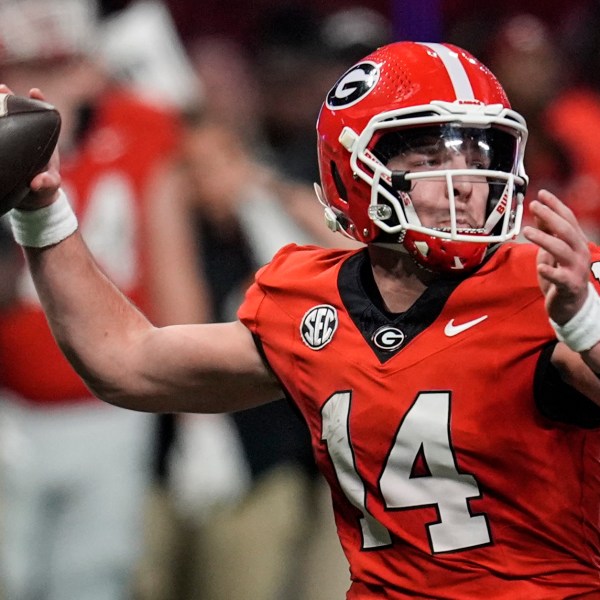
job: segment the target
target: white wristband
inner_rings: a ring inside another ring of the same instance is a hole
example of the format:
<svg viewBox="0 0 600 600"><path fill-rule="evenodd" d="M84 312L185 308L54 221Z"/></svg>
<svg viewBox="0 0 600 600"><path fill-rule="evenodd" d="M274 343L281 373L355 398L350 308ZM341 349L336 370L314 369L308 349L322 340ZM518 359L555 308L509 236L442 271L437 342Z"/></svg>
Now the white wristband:
<svg viewBox="0 0 600 600"><path fill-rule="evenodd" d="M48 206L35 210L30 211L14 209L10 212L10 220L14 238L17 243L22 246L40 248L56 244L63 240L75 232L78 226L78 221L64 192L60 189L58 199Z"/></svg>
<svg viewBox="0 0 600 600"><path fill-rule="evenodd" d="M550 322L556 333L558 339L576 352L582 352L590 349L600 341L600 297L592 283L588 282L588 295L584 303L580 309L568 322L561 326L556 323L550 318Z"/></svg>

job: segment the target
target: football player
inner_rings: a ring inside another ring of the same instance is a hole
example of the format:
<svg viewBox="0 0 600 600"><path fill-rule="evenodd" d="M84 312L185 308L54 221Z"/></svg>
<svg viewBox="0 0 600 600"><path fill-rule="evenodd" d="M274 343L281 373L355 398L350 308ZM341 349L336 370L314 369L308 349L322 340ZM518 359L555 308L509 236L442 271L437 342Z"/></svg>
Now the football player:
<svg viewBox="0 0 600 600"><path fill-rule="evenodd" d="M513 242L520 230L527 179L523 164L528 129L491 72L467 51L446 44L399 42L380 48L347 71L328 94L317 123L321 186L318 190L329 227L365 244L360 250L328 250L316 247L285 246L256 276L235 323L155 328L102 274L80 236L60 183L57 161L34 180L23 210L12 210L13 231L24 251L54 335L88 386L106 402L141 411L233 411L271 401L284 393L294 401L310 427L315 457L331 488L339 536L351 570L349 599L406 598L464 599L484 596L499 599L597 598L599 594L600 424L600 251L586 240L572 212L549 191L540 191L530 206L535 225L522 232L530 243Z"/></svg>
<svg viewBox="0 0 600 600"><path fill-rule="evenodd" d="M123 598L131 588L143 543L143 505L151 482L151 459L155 433L153 416L115 409L97 401L67 362L54 341L26 268L19 258L15 297L0 310L0 569L0 583L8 599ZM102 268L136 304L155 312L152 258L155 247L152 224L161 201L160 190L172 170L170 162L180 143L177 115L140 99L129 87L114 82L99 54L100 16L93 0L20 0L0 2L0 70L3 79L16 93L25 94L36 81L60 110L63 124L59 144L63 162L62 177L83 232ZM3 270L3 285L9 281Z"/></svg>

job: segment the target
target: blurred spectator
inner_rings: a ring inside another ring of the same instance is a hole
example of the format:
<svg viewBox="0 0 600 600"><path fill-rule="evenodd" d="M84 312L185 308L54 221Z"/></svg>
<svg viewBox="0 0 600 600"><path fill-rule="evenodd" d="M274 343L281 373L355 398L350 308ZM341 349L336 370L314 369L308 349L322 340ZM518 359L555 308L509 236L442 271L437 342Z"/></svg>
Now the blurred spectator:
<svg viewBox="0 0 600 600"><path fill-rule="evenodd" d="M314 149L314 125L322 97L340 71L346 68L372 44L382 43L390 28L383 18L364 8L333 15L323 23L303 8L284 6L267 20L260 50L251 63L236 42L220 37L201 37L191 45L190 55L204 85L203 111L189 116L183 140L189 208L198 235L198 267L210 288L214 321L232 320L252 273L286 243L345 244L323 226L323 215L311 185L318 179ZM229 472L242 468L248 473L237 477L238 486L216 484L222 494L219 502L202 484L207 472L193 473L196 456L185 455L195 445L192 439L208 434L201 417L179 418L179 431L171 459L171 482L178 515L183 521L178 573L173 585L178 591L171 598L286 600L344 596L349 572L337 541L330 508L323 502L326 492L314 464L308 431L293 409L283 398L280 402L230 415L237 431L243 454ZM297 81L290 77L289 65L307 61L311 64L309 80ZM179 248L171 247L169 263L183 265L188 257L174 255ZM197 480L195 502L190 502L190 479ZM279 429L265 426L278 421Z"/></svg>
<svg viewBox="0 0 600 600"><path fill-rule="evenodd" d="M319 180L315 145L315 124L322 99L342 72L367 52L390 41L391 25L382 15L369 8L357 6L338 10L321 19L320 13L302 3L285 3L265 13L260 26L260 41L256 53L256 72L259 85L262 122L266 141L271 152L270 158L284 174L293 179L311 183ZM296 73L304 74L301 78Z"/></svg>
<svg viewBox="0 0 600 600"><path fill-rule="evenodd" d="M284 399L270 407L241 412L230 416L178 416L178 433L170 457L170 479L178 538L171 541L165 552L173 552L177 558L167 559L174 569L170 586L161 586L172 600L203 598L230 600L252 597L263 600L300 597L304 581L305 546L310 544L314 523L319 523L320 543L334 543L333 552L327 552L329 586L343 592L347 587L347 567L335 537L330 512L323 512L318 501L322 494L321 479L317 478L306 428ZM227 321L233 317L253 269L267 261L277 248L290 241L303 242L315 241L284 209L297 187L254 159L239 135L228 126L202 116L193 116L188 121L183 140L188 195L188 218L182 217L180 224L194 223L199 247L195 267L210 286L213 321ZM190 255L184 245L175 242L162 254L167 263L179 265L174 274L189 272ZM265 426L273 417L280 425L279 429ZM322 530L332 534L326 540ZM323 514L329 518L323 526Z"/></svg>
<svg viewBox="0 0 600 600"><path fill-rule="evenodd" d="M505 88L515 109L526 117L529 129L527 169L532 183L531 188L548 187L560 195L572 176L572 166L568 150L560 145L554 135L554 128L548 127L546 111L557 98L568 89L568 78L560 46L552 40L547 26L538 18L528 14L520 14L501 22L495 32L487 49L487 63Z"/></svg>
<svg viewBox="0 0 600 600"><path fill-rule="evenodd" d="M6 218L0 220L0 311L10 306L15 300L17 296L17 283L23 264L24 258L21 251L15 243Z"/></svg>
<svg viewBox="0 0 600 600"><path fill-rule="evenodd" d="M382 13L366 6L357 5L337 10L325 17L320 29L323 42L327 49L327 54L335 60L344 62L349 66L360 60L375 48L390 42L392 38L392 24Z"/></svg>
<svg viewBox="0 0 600 600"><path fill-rule="evenodd" d="M29 277L23 271L18 280L17 299L0 313L0 472L1 484L0 579L10 600L118 600L130 597L132 576L140 554L142 539L141 511L147 489L154 423L150 415L117 409L96 401L71 369L53 341ZM101 265L133 300L152 314L148 264L152 259L153 202L168 184L171 158L179 138L179 126L173 114L148 105L109 78L99 59L95 3L87 0L1 0L0 5L0 77L17 93L26 94L31 86L40 87L61 112L64 121L59 142L64 183L79 218L81 230Z"/></svg>
<svg viewBox="0 0 600 600"><path fill-rule="evenodd" d="M264 14L277 9L286 4L291 4L290 0L254 0L251 4L246 0L228 0L225 10L222 0L202 0L202 10L198 10L198 0L165 0L173 15L174 20L183 39L186 44L200 36L213 35L225 36L248 47L256 43L263 32L260 26ZM300 0L304 9L316 11L321 15L340 10L361 3L354 0ZM389 0L371 0L363 4L385 16L390 16L391 8ZM119 0L103 0L110 5Z"/></svg>
<svg viewBox="0 0 600 600"><path fill-rule="evenodd" d="M171 541L167 551L177 553L178 559L169 562L177 569L164 598L257 599L341 597L347 587L348 570L335 535L330 508L323 502L324 488L315 468L307 429L286 400L227 417L236 426L237 440L232 439L230 431L222 429L232 456L227 466L221 457L202 453L203 437L212 437L211 427L202 416L177 417L178 431L170 458L170 480L176 518L180 523L179 538ZM287 243L345 244L323 227L322 209L316 199L310 177L292 179L290 173L296 156L282 157L266 135L264 116L269 107L264 105L256 73L265 71L262 54L251 64L236 43L222 38L201 38L191 45L190 54L202 81L204 92L202 111L189 114L183 138L184 171L189 181L181 187L189 191L188 208L191 219L181 218L181 223L195 223L198 248L197 268L208 283L214 321L232 320L253 270L270 260L275 251ZM314 122L325 86L332 85L331 62L351 59L335 52L335 58L315 60L313 72L317 85L301 100L291 87L286 102L300 105L305 115L280 132L284 137L298 131L311 139L311 157L314 145ZM173 244L162 257L169 264L186 265L191 257L181 244ZM236 479L228 482L208 474L222 468ZM206 460L217 460L220 466L213 470ZM281 425L275 431L265 423L275 421Z"/></svg>
<svg viewBox="0 0 600 600"><path fill-rule="evenodd" d="M547 25L557 29L586 6L592 4L597 0L572 0L568 2L561 0L546 0L542 2L538 0L505 0L501 2L482 2L478 0L439 0L446 31L445 39L452 38L460 47L461 43L477 56L483 56L486 50L489 39L497 29L500 23L504 23L513 16L521 14L526 14L542 21Z"/></svg>
<svg viewBox="0 0 600 600"><path fill-rule="evenodd" d="M252 144L257 156L262 153L261 147L264 142L260 114L260 93L257 87L255 69L243 47L237 42L224 36L206 35L195 39L190 43L188 51L192 62L205 91L202 101L202 111L210 116L212 120L228 126L247 144Z"/></svg>
<svg viewBox="0 0 600 600"><path fill-rule="evenodd" d="M503 85L512 101L513 107L527 118L529 131L528 154L526 167L530 176L530 195L542 188L547 188L560 195L576 213L581 224L591 239L600 241L600 153L594 141L600 133L600 93L576 81L577 65L568 60L560 41L541 19L529 14L518 14L500 24L488 47L487 63Z"/></svg>
<svg viewBox="0 0 600 600"><path fill-rule="evenodd" d="M201 84L193 71L167 8L161 0L136 0L120 11L112 12L103 20L102 31L102 54L108 69L113 75L143 96L146 101L162 107L169 105L179 109L185 109L190 103L195 103L202 93Z"/></svg>

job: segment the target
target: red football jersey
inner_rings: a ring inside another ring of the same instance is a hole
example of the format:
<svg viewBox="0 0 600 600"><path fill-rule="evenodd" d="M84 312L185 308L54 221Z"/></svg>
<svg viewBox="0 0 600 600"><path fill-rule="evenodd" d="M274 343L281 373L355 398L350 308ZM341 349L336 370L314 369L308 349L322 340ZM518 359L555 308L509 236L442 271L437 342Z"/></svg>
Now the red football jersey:
<svg viewBox="0 0 600 600"><path fill-rule="evenodd" d="M118 89L112 89L95 105L83 141L72 155L60 156L63 186L78 217L80 230L100 265L123 291L137 304L147 310L145 254L146 244L144 194L157 167L176 146L178 138L178 123L174 116L143 103L138 98ZM0 385L35 403L67 403L92 397L62 354L52 336L34 290L28 271L23 268L18 303L0 314Z"/></svg>
<svg viewBox="0 0 600 600"><path fill-rule="evenodd" d="M479 598L543 600L579 597L600 598L600 552L599 529L600 493L600 435L597 430L549 419L538 408L534 386L542 352L556 342L536 279L534 247L516 244L502 246L478 271L462 281L436 283L403 315L387 315L370 299L365 282L366 252L326 250L312 247L287 246L257 276L238 315L259 341L268 363L309 424L316 461L331 486L338 533L350 566L352 583L348 599L420 598L457 600Z"/></svg>

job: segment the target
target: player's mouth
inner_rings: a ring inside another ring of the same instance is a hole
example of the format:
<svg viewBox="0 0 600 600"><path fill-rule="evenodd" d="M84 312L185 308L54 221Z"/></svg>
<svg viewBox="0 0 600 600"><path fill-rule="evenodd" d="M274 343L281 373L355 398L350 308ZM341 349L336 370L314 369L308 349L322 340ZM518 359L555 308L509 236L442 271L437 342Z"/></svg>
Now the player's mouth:
<svg viewBox="0 0 600 600"><path fill-rule="evenodd" d="M456 219L456 230L462 233L484 233L484 228L475 225L468 220L464 219ZM445 232L452 232L452 226L451 222L446 220L446 221L441 222L438 226L434 227L435 230Z"/></svg>

